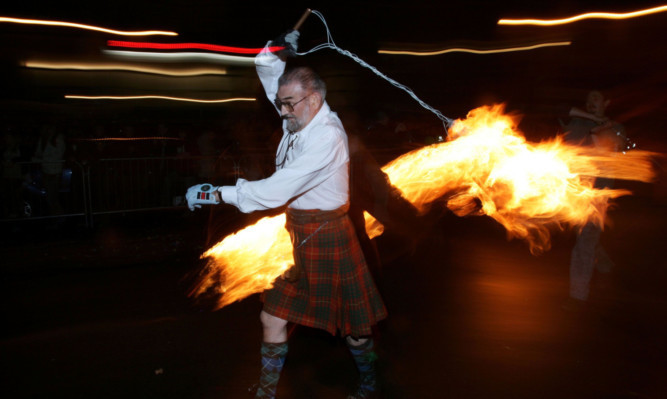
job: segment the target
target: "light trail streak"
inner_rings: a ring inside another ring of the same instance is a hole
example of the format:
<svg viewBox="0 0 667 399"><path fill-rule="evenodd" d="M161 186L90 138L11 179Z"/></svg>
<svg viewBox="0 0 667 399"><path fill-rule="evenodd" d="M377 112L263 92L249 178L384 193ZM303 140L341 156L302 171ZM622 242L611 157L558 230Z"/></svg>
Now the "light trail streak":
<svg viewBox="0 0 667 399"><path fill-rule="evenodd" d="M378 54L404 55L423 56L431 56L457 52L477 54L488 54L503 53L521 51L525 51L548 47L563 46L571 45L571 41L564 41L562 42L557 42L543 43L527 46L521 46L495 49L483 50L464 48L453 48L427 52L422 52L407 50L379 50Z"/></svg>
<svg viewBox="0 0 667 399"><path fill-rule="evenodd" d="M30 68L56 70L69 70L92 71L125 71L179 77L209 75L226 75L226 69L202 68L192 68L176 71L170 69L157 67L137 66L124 64L102 63L75 63L59 62L37 61L27 61L24 66Z"/></svg>
<svg viewBox="0 0 667 399"><path fill-rule="evenodd" d="M245 54L259 54L264 48L244 48L210 44L200 43L165 43L143 42L133 42L108 40L107 46L114 47L134 48L145 49L172 50L194 49L228 53ZM278 46L272 46L267 49L272 52L275 52L284 49L284 47Z"/></svg>
<svg viewBox="0 0 667 399"><path fill-rule="evenodd" d="M595 12L591 12L573 16L568 18L548 20L532 19L501 19L498 21L498 25L532 25L549 26L566 24L586 19L611 19L616 20L634 18L667 11L667 5L625 13Z"/></svg>
<svg viewBox="0 0 667 399"><path fill-rule="evenodd" d="M94 96L72 95L66 95L65 98L70 99L97 100L134 100L155 99L190 102L203 103L223 103L232 102L253 101L257 100L254 98L241 98L243 97L226 99L206 100L165 96L152 95L134 96Z"/></svg>
<svg viewBox="0 0 667 399"><path fill-rule="evenodd" d="M46 20L26 19L7 17L0 17L0 22L36 25L57 26L97 31L125 36L146 36L155 35L178 36L177 32L151 30L147 31L124 31L104 28L96 26L77 23L60 21Z"/></svg>
<svg viewBox="0 0 667 399"><path fill-rule="evenodd" d="M248 66L254 66L254 57L248 57L220 54L185 52L163 53L133 51L111 50L103 50L105 54L116 57L145 61L168 62L196 62L200 61L209 62L221 62L233 65Z"/></svg>
<svg viewBox="0 0 667 399"><path fill-rule="evenodd" d="M183 141L183 139L174 137L156 136L154 137L115 137L93 138L85 138L69 139L72 141L84 141L88 142L109 141L130 141L153 140L166 140Z"/></svg>

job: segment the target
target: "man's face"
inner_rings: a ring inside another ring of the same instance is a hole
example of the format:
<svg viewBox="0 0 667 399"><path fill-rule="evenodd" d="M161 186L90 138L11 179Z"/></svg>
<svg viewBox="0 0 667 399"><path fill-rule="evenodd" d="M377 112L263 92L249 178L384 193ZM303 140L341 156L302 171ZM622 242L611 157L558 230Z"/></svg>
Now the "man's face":
<svg viewBox="0 0 667 399"><path fill-rule="evenodd" d="M312 100L315 95L304 91L299 82L292 82L279 87L277 98L280 102L293 104L293 111L287 105L282 105L280 109L281 117L286 120L286 127L291 132L297 132L304 128L312 119L315 114Z"/></svg>
<svg viewBox="0 0 667 399"><path fill-rule="evenodd" d="M586 105L586 108L588 112L597 116L604 116L605 110L608 104L608 102L600 92L596 91L593 91L588 94Z"/></svg>

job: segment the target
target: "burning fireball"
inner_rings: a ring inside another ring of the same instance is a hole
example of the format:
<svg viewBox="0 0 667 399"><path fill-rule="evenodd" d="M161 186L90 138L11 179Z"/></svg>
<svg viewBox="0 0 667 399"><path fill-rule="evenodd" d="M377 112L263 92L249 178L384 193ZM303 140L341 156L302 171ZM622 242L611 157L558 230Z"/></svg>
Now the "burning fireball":
<svg viewBox="0 0 667 399"><path fill-rule="evenodd" d="M550 249L550 229L580 228L590 221L603 227L609 199L631 194L625 189L594 189L594 177L601 177L650 182L653 176L649 152L634 150L626 154L567 144L560 137L539 143L529 143L517 129L517 118L504 114L503 105L481 107L470 112L466 119L456 121L449 132L449 140L407 153L383 167L391 182L418 210L425 212L434 201L448 195L447 207L458 215L483 214L493 218L507 228L509 238L517 237L527 241L533 254ZM218 308L272 287L272 282L293 264L292 249L289 235L284 227L286 217L280 216L262 219L257 223L225 238L201 256L209 261L192 294L199 295L212 289L219 295ZM382 234L383 226L366 212L366 230L371 238Z"/></svg>

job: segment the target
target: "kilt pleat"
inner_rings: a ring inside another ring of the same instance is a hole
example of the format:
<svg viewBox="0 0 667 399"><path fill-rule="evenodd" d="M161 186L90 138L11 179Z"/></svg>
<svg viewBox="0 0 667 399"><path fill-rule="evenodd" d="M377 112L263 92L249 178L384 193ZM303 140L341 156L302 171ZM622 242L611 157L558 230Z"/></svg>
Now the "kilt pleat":
<svg viewBox="0 0 667 399"><path fill-rule="evenodd" d="M264 311L277 317L302 325L326 330L333 335L339 333L343 336L351 335L357 337L371 334L373 325L387 316L386 309L366 264L362 251L350 219L346 215L327 222L298 224L288 222L287 227L295 244L294 259L302 268L302 277L294 283L278 277L273 288L263 293ZM305 244L298 246L307 238Z"/></svg>

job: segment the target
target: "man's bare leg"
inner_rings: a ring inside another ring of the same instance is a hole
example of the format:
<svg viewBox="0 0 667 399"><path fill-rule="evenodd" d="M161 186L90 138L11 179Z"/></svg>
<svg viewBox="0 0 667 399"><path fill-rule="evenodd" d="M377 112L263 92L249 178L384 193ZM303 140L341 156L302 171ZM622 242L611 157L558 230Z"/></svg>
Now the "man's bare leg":
<svg viewBox="0 0 667 399"><path fill-rule="evenodd" d="M262 311L260 317L263 329L263 341L261 347L261 359L262 365L259 386L256 394L256 398L269 399L275 398L276 390L280 375L288 349L287 340L287 321Z"/></svg>
<svg viewBox="0 0 667 399"><path fill-rule="evenodd" d="M259 317L263 327L263 341L269 343L282 343L287 341L287 320L282 319L272 315L262 310Z"/></svg>

